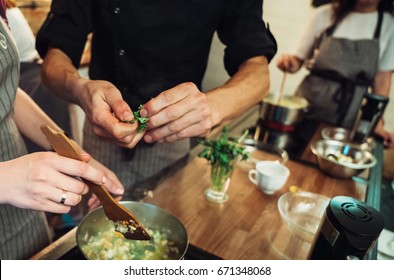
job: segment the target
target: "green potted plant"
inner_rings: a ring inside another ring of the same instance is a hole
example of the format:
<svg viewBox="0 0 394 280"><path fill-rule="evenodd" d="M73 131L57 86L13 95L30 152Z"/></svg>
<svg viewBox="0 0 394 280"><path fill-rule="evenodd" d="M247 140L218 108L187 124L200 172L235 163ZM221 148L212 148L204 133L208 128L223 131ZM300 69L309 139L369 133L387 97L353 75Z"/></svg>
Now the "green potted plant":
<svg viewBox="0 0 394 280"><path fill-rule="evenodd" d="M209 163L211 167L211 178L210 187L205 192L205 196L207 200L218 203L222 203L228 201L228 196L227 192L232 172L234 168L234 163L238 160L243 161L248 159L250 155L244 146L240 145L248 134L246 130L238 140L233 140L229 139L228 128L225 126L217 139L202 140L199 144L205 147L198 155L198 157L205 158Z"/></svg>

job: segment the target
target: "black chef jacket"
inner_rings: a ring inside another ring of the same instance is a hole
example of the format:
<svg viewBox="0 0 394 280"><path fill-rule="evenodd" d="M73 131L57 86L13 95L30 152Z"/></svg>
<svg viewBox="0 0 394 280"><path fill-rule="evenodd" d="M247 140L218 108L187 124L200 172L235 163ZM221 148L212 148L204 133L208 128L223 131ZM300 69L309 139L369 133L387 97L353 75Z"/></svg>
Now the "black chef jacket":
<svg viewBox="0 0 394 280"><path fill-rule="evenodd" d="M139 104L143 104L161 92L183 82L194 82L199 88L206 69L212 38L215 30L225 46L224 64L229 75L233 75L242 62L252 57L262 55L271 60L277 49L275 39L266 27L262 19L262 0L53 0L50 12L37 36L37 49L44 58L49 45L59 48L70 57L74 65L78 68L88 33L93 32L91 60L89 71L90 79L110 81L121 91L125 100L130 104L132 109L136 109Z"/></svg>

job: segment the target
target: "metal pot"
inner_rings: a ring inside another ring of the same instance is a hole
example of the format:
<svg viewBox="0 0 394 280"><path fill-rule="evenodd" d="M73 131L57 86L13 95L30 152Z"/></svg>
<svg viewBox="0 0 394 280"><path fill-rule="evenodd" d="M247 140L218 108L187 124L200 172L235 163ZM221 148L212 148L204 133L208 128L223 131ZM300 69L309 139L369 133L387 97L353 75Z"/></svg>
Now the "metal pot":
<svg viewBox="0 0 394 280"><path fill-rule="evenodd" d="M272 94L264 98L261 106L260 117L263 120L267 122L272 122L288 126L299 124L303 120L304 114L309 104L305 98L297 96L290 96L284 95L279 101L279 97Z"/></svg>
<svg viewBox="0 0 394 280"><path fill-rule="evenodd" d="M158 230L168 232L168 241L174 241L180 251L171 256L174 260L183 259L188 247L188 236L185 228L181 222L174 216L156 206L142 202L130 201L122 201L121 204L132 212L134 216L138 219L145 229ZM108 231L114 228L114 226L105 215L102 207L99 207L86 215L81 221L77 228L76 237L77 245L86 258L90 259L84 251L84 247L89 241L89 237L95 235L100 231ZM135 242L142 242L140 241L132 241Z"/></svg>

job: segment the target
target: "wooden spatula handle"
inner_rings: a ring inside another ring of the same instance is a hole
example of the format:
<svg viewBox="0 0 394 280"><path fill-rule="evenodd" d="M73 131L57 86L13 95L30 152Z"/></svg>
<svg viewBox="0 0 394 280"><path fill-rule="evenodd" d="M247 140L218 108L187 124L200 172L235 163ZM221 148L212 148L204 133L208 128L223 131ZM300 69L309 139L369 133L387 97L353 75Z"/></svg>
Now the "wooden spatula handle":
<svg viewBox="0 0 394 280"><path fill-rule="evenodd" d="M82 161L83 159L78 149L72 141L65 135L63 131L57 131L53 129L47 125L43 125L45 126L41 126L41 129L44 134L54 150L60 155Z"/></svg>
<svg viewBox="0 0 394 280"><path fill-rule="evenodd" d="M63 131L56 131L48 126L42 126L41 129L45 135L55 151L60 155L82 161L83 159L78 147L65 135ZM113 220L112 205L117 204L120 209L128 215L137 223L139 223L135 216L131 214L128 210L117 202L109 193L103 185L99 185L84 179L82 179L88 186L91 191L95 194L100 201L103 206L104 210L109 218Z"/></svg>
<svg viewBox="0 0 394 280"><path fill-rule="evenodd" d="M75 144L61 131L56 131L48 126L42 126L41 129L45 135L55 151L60 155L82 161L83 159L81 154ZM104 186L96 184L87 180L83 179L83 180L89 187L102 203L105 202L108 197L114 200L105 188Z"/></svg>
<svg viewBox="0 0 394 280"><path fill-rule="evenodd" d="M109 211L110 207L106 207L113 203L118 204L118 202L114 199L103 185L98 185L90 181L83 179L82 179L88 186L91 191L95 194L100 201L103 206L105 212ZM128 211L128 210L123 208L123 206L119 204L119 207L123 209L121 210ZM129 213L134 219L134 220L138 222L137 218L136 218L130 213Z"/></svg>

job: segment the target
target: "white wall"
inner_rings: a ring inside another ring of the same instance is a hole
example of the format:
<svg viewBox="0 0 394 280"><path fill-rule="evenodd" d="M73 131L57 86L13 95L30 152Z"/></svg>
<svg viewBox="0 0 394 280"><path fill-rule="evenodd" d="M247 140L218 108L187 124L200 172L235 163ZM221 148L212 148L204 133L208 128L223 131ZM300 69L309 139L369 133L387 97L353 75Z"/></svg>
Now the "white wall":
<svg viewBox="0 0 394 280"><path fill-rule="evenodd" d="M310 4L311 0L265 0L263 7L263 17L266 23L269 23L270 29L277 41L278 47L278 52L270 64L271 86L271 92L275 93L279 91L280 86L283 76L283 72L276 67L276 61L281 54L291 52L300 35L309 13L312 8ZM295 74L287 74L284 90L284 94L293 94L298 85L307 72L303 69Z"/></svg>

